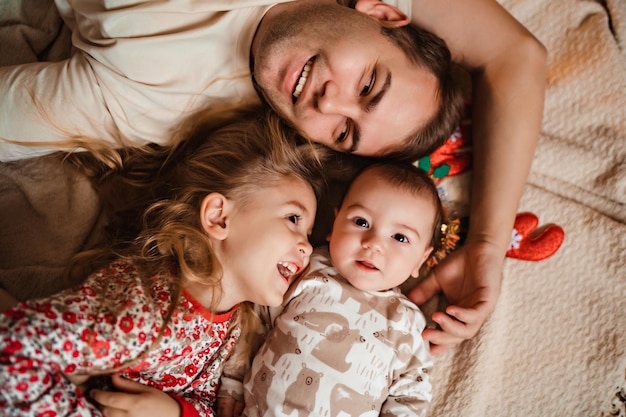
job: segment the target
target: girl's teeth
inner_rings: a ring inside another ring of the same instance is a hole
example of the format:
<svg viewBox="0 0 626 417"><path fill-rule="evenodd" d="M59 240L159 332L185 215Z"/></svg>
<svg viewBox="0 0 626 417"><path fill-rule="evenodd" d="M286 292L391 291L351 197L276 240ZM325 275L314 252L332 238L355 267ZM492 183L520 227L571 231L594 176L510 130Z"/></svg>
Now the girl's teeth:
<svg viewBox="0 0 626 417"><path fill-rule="evenodd" d="M286 262L279 262L278 267L279 265L279 271L282 275L287 277L296 273L298 268L295 264Z"/></svg>

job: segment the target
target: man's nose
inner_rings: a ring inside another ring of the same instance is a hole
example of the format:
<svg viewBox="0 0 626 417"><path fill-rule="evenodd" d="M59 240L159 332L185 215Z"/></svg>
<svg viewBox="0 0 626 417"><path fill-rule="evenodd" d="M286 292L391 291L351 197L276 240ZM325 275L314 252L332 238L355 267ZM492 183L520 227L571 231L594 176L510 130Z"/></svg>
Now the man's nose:
<svg viewBox="0 0 626 417"><path fill-rule="evenodd" d="M358 117L359 107L357 98L345 91L337 84L329 80L324 86L324 88L318 98L318 108L321 113L326 114L334 114L355 119Z"/></svg>

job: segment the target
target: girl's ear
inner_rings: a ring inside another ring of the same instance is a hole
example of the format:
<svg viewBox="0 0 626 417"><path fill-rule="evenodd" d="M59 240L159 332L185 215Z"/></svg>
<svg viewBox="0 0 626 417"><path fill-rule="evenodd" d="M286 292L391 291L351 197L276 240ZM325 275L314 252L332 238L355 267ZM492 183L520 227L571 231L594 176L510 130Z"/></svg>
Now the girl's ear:
<svg viewBox="0 0 626 417"><path fill-rule="evenodd" d="M419 276L420 269L423 264L428 258L431 254L433 249L433 247L431 246L427 248L426 249L423 256L421 260L414 269L411 274L412 277L416 278L420 277Z"/></svg>
<svg viewBox="0 0 626 417"><path fill-rule="evenodd" d="M369 16L379 21L382 26L389 28L399 27L407 25L409 22L409 17L397 8L378 0L357 0L355 7L356 10Z"/></svg>
<svg viewBox="0 0 626 417"><path fill-rule="evenodd" d="M202 201L200 211L200 216L201 224L205 232L212 238L218 240L224 240L227 236L229 231L228 224L229 216L232 205L231 205L229 200L222 194L214 192L207 195Z"/></svg>

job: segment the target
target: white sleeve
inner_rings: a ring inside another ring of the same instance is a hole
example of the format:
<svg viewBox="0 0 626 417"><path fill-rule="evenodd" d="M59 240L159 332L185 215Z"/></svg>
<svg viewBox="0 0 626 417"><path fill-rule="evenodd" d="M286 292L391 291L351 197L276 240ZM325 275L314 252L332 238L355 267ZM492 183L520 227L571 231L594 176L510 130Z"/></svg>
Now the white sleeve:
<svg viewBox="0 0 626 417"><path fill-rule="evenodd" d="M79 54L75 54L72 58L58 62L33 63L6 67L0 67L0 142L0 162L47 154L62 149L65 143L65 150L76 150L73 146L69 146L68 139L75 138L115 143L114 137L106 132L114 131L111 119L99 90L98 84L89 63ZM23 146L24 141L31 146Z"/></svg>

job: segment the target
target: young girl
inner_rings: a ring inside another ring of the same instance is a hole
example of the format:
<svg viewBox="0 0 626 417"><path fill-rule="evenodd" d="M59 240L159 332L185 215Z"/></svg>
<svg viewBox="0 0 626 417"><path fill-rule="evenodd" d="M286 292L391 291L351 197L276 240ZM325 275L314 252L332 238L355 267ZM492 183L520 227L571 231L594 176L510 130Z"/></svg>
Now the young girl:
<svg viewBox="0 0 626 417"><path fill-rule="evenodd" d="M237 121L219 126L194 128L191 137L168 155L166 181L171 198L154 203L145 211L143 231L130 247L108 266L90 275L81 285L48 298L22 303L0 316L0 407L7 416L128 415L170 416L213 415L212 406L224 361L241 335L252 334L255 317L249 302L272 306L279 305L293 277L307 267L312 249L308 241L315 217L317 181L321 176L321 152L311 145L294 146L294 136L283 131L278 121L269 114L250 119L251 113L241 113ZM86 394L78 384L90 377L112 374L113 388L125 393L95 389Z"/></svg>

